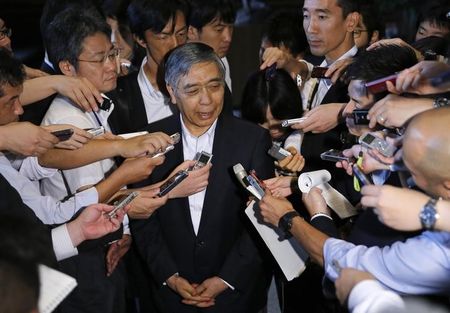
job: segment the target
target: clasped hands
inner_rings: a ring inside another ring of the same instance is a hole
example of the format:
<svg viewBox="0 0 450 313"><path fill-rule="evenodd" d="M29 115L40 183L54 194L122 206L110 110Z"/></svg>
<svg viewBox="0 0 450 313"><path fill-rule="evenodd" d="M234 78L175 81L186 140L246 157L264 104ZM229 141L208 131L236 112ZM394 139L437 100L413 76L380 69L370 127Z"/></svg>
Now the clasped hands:
<svg viewBox="0 0 450 313"><path fill-rule="evenodd" d="M183 304L194 306L201 308L212 307L215 303L215 298L221 293L227 289L228 287L221 278L215 276L204 280L201 284L191 283L187 280L177 274L173 274L167 281L167 284L173 291L177 293L183 298L182 301Z"/></svg>

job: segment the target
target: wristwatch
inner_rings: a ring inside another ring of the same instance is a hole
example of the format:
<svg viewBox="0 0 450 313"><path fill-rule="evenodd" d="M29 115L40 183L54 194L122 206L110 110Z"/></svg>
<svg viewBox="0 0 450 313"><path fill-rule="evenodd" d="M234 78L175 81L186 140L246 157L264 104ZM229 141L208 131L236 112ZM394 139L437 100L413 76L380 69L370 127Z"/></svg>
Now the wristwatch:
<svg viewBox="0 0 450 313"><path fill-rule="evenodd" d="M439 217L439 215L436 210L436 207L437 199L431 198L430 199L424 206L421 211L419 215L420 220L423 228L428 230L432 230L434 227L436 222Z"/></svg>
<svg viewBox="0 0 450 313"><path fill-rule="evenodd" d="M434 99L433 106L434 108L438 108L443 107L450 106L450 99L448 99L444 97L438 97Z"/></svg>
<svg viewBox="0 0 450 313"><path fill-rule="evenodd" d="M299 216L299 213L295 211L291 211L289 212L288 212L281 217L278 223L278 227L282 230L283 230L286 235L290 235L290 231L292 227L293 223L292 222L293 218Z"/></svg>

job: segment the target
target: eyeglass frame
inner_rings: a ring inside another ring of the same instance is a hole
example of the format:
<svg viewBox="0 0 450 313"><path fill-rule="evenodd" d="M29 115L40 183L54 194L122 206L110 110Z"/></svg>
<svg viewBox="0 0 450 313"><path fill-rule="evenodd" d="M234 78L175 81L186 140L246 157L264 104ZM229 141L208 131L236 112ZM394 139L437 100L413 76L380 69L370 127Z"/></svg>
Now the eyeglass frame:
<svg viewBox="0 0 450 313"><path fill-rule="evenodd" d="M12 35L12 30L13 29L5 27L7 28L5 28L1 30L0 31L0 40L2 40L6 38L6 37L10 38Z"/></svg>
<svg viewBox="0 0 450 313"><path fill-rule="evenodd" d="M114 47L113 47L106 53L105 54L102 60L91 60L77 59L77 61L82 62L94 63L99 64L105 65L108 60L117 62L120 56L120 48ZM112 57L111 59L109 58Z"/></svg>

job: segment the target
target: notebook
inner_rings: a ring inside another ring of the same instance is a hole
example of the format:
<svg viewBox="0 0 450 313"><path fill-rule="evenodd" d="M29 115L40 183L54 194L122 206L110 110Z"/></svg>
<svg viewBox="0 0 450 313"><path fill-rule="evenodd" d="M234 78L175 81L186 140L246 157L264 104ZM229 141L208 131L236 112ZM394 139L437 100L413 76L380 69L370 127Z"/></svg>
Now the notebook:
<svg viewBox="0 0 450 313"><path fill-rule="evenodd" d="M75 279L61 272L41 264L39 265L40 287L40 294L38 306L40 313L49 313L53 311L69 294L72 290L76 287L77 283Z"/></svg>

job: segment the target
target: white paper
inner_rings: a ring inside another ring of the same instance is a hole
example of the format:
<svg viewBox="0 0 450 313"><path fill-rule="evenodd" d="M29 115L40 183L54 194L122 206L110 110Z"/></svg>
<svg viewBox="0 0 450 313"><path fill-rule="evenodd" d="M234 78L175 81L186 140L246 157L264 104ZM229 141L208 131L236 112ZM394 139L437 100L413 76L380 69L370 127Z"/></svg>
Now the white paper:
<svg viewBox="0 0 450 313"><path fill-rule="evenodd" d="M76 286L77 284L76 280L70 276L66 274L53 269L41 264L39 265L40 287L40 293L38 307L40 313L49 313L53 311L67 296Z"/></svg>
<svg viewBox="0 0 450 313"><path fill-rule="evenodd" d="M271 252L281 269L287 280L290 281L300 275L306 268L305 262L309 256L297 240L292 237L288 239L279 240L284 237L282 231L267 224L262 221L262 217L260 215L260 209L258 205L255 201L252 201L246 209L245 212L248 217Z"/></svg>
<svg viewBox="0 0 450 313"><path fill-rule="evenodd" d="M300 190L304 193L308 193L312 187L317 187L322 190L322 194L328 206L342 219L350 217L358 214L356 209L344 196L331 186L328 182L331 178L331 174L326 170L319 170L301 174L298 180L298 186Z"/></svg>

